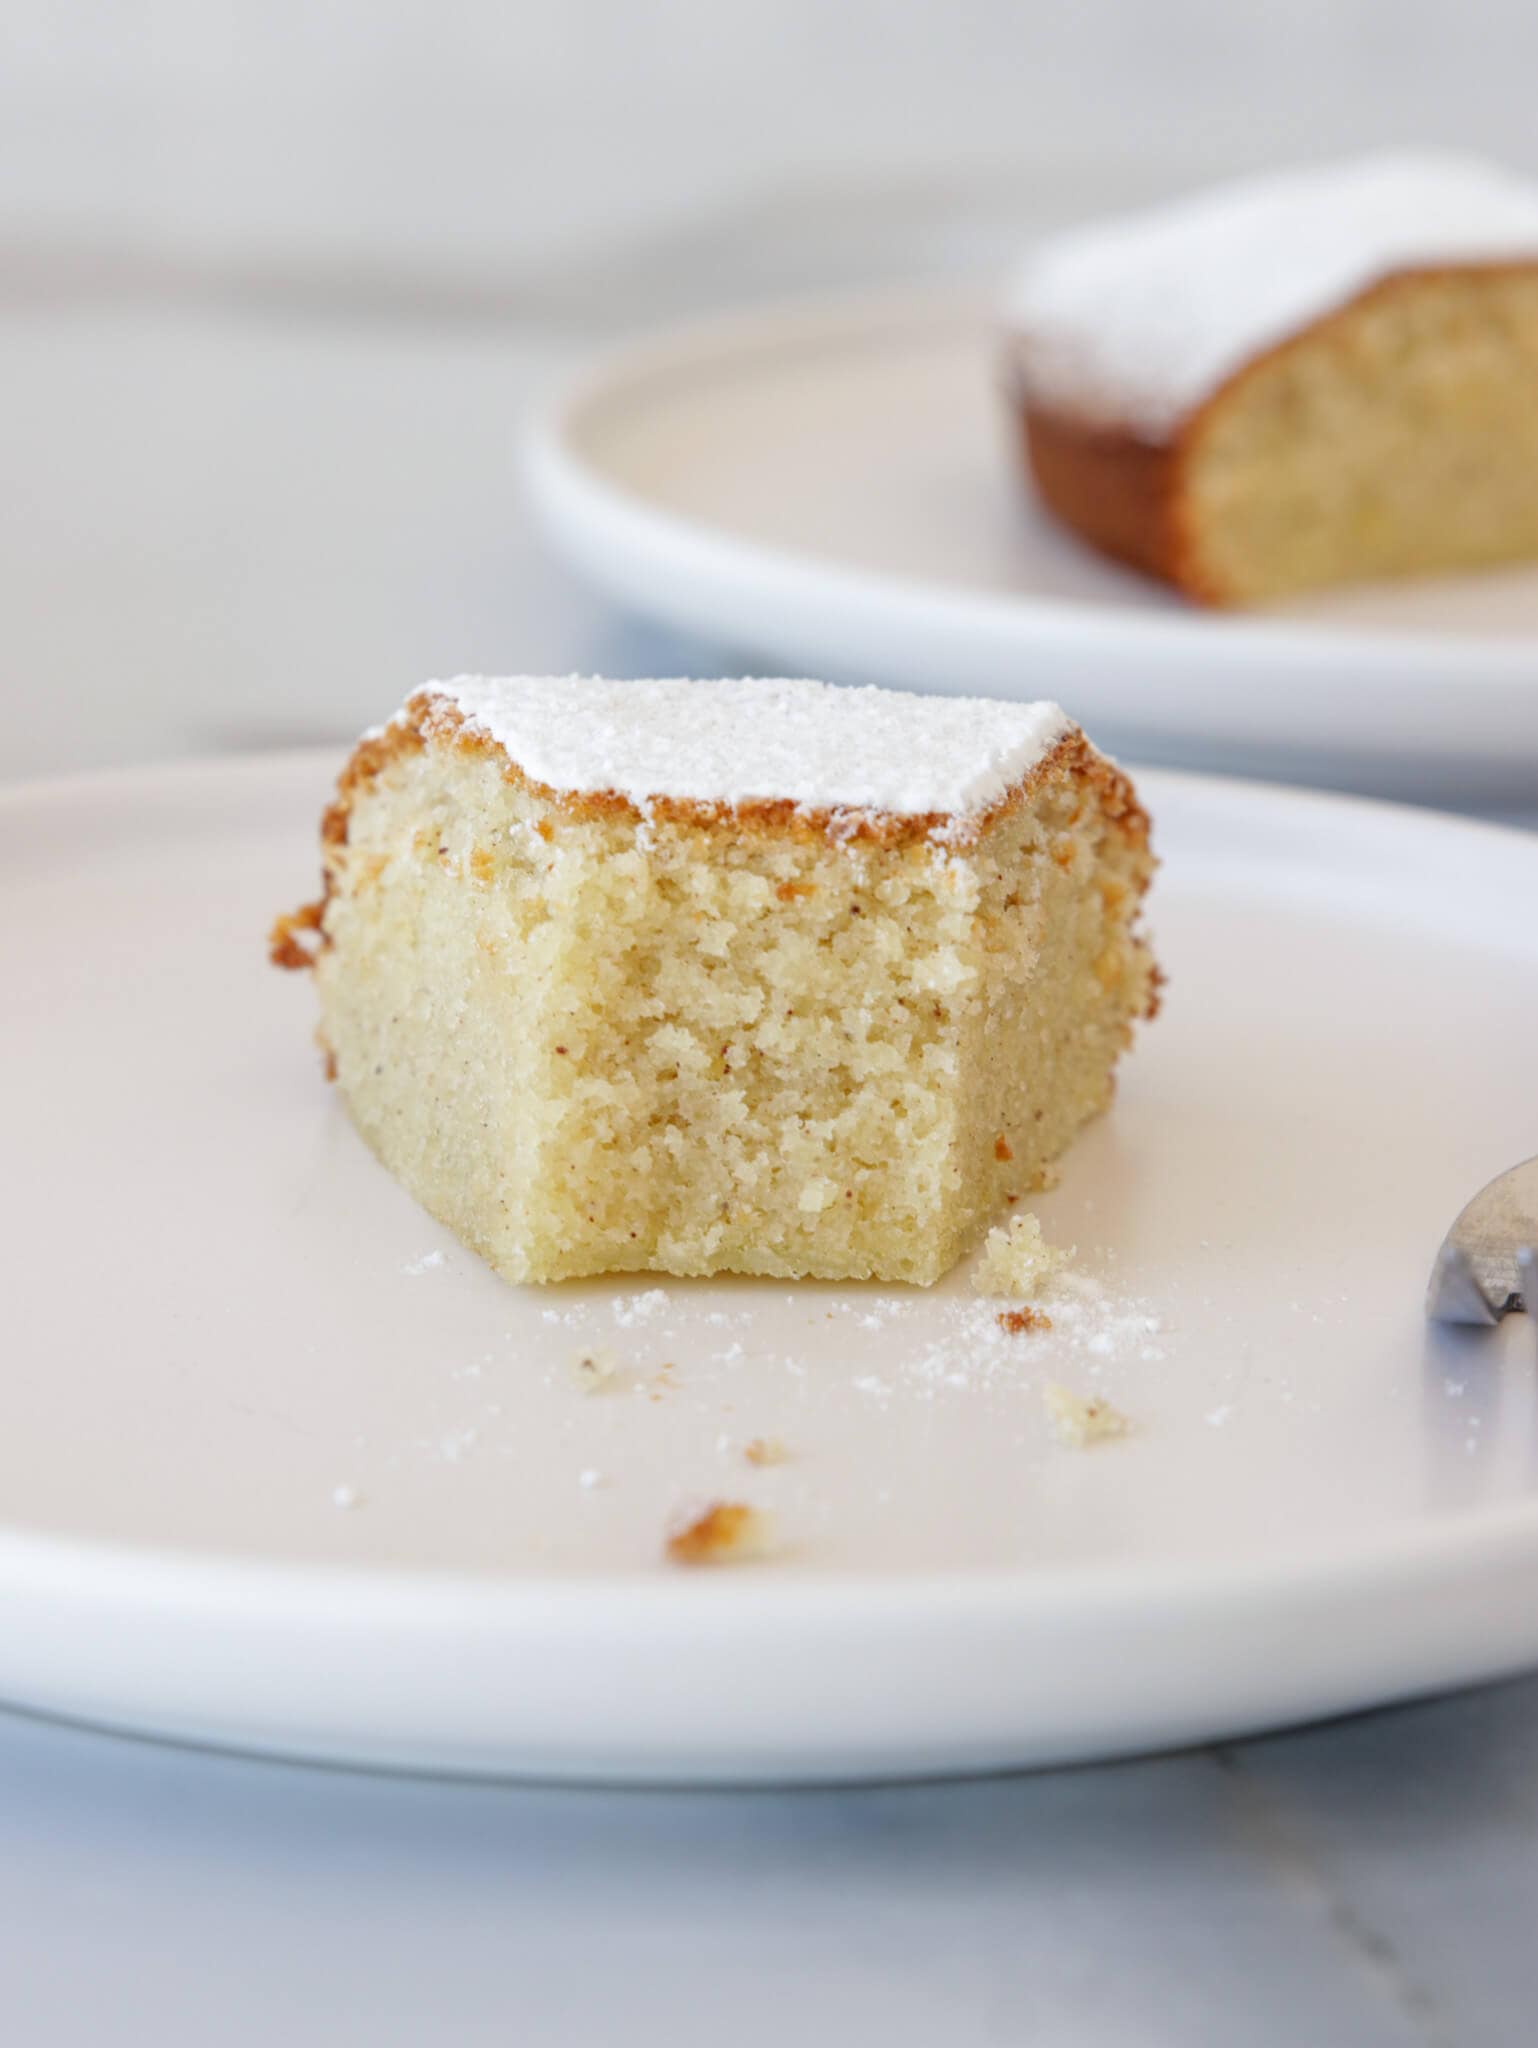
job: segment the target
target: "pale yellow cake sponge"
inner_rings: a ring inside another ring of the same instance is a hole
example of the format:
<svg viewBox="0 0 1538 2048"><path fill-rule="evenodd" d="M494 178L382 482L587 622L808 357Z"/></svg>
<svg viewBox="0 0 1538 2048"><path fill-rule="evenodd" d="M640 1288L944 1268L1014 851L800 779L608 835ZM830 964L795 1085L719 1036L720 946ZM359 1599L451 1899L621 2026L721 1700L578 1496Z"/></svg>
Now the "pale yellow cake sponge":
<svg viewBox="0 0 1538 2048"><path fill-rule="evenodd" d="M428 690L353 756L325 828L324 904L281 925L278 954L304 961L309 927L327 1052L342 1099L364 1139L421 1203L512 1281L638 1270L933 1282L1109 1099L1115 1061L1155 998L1156 970L1134 923L1151 868L1146 821L1125 779L1068 726L1003 796L975 816L912 816L758 803L647 802L541 786L454 704Z"/></svg>

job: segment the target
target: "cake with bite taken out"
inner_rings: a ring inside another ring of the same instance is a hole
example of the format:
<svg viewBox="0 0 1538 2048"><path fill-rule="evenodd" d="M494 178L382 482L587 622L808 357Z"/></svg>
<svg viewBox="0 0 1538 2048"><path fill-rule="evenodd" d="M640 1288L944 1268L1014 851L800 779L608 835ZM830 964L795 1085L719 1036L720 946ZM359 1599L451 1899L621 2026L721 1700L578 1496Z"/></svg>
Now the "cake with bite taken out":
<svg viewBox="0 0 1538 2048"><path fill-rule="evenodd" d="M934 1282L1106 1103L1134 1021L1153 1013L1157 974L1136 922L1152 867L1147 820L1128 781L1055 706L906 695L808 682L462 678L425 687L351 755L323 824L323 896L274 928L274 959L313 970L329 1069L358 1132L419 1202L512 1282L644 1270Z"/></svg>

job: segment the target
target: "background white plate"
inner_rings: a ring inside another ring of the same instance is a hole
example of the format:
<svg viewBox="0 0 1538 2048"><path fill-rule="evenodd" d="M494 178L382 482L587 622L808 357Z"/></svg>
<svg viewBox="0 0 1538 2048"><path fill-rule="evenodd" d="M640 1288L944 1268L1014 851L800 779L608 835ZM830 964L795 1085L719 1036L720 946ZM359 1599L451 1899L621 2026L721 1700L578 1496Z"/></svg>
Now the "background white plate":
<svg viewBox="0 0 1538 2048"><path fill-rule="evenodd" d="M1045 1761L1212 1736L1506 1671L1538 1658L1538 1377L1525 1318L1492 1336L1427 1337L1420 1296L1434 1243L1466 1195L1537 1142L1531 1053L1538 1002L1538 842L1389 809L1151 774L1143 778L1165 860L1153 916L1169 1004L1128 1065L1117 1107L1079 1144L1040 1213L1105 1294L1049 1335L1002 1339L959 1282L937 1297L824 1287L611 1283L510 1290L433 1226L363 1151L319 1076L309 987L264 965L265 924L312 884L316 816L335 763L311 755L22 788L0 799L0 1110L5 1309L0 1415L0 1698L215 1743L456 1770L678 1778L859 1776ZM700 1576L661 1563L668 1518L716 1494L772 1510L783 1554L775 1562ZM1135 1421L1126 1441L1075 1453L1050 1439L1040 1399L1047 1378L1109 1394ZM569 1362L595 1340L615 1356L614 1391L579 1394ZM790 1462L754 1472L740 1446L757 1434L783 1438Z"/></svg>
<svg viewBox="0 0 1538 2048"><path fill-rule="evenodd" d="M1058 698L1102 741L1146 758L1255 768L1296 779L1467 796L1530 795L1538 782L1538 570L1331 593L1264 614L1213 616L1102 560L1049 522L1021 483L1000 385L995 309L977 296L937 293L816 303L710 323L621 356L595 372L534 425L527 451L532 492L557 543L602 588L643 612L741 649L741 664L925 689Z"/></svg>

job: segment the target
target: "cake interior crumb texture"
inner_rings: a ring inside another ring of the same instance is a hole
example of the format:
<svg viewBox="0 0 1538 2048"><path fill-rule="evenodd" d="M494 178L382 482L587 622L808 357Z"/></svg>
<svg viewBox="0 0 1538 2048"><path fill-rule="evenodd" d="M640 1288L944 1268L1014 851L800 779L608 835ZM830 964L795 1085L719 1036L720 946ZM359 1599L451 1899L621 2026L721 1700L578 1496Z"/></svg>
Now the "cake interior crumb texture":
<svg viewBox="0 0 1538 2048"><path fill-rule="evenodd" d="M1126 780L1057 715L1005 792L972 813L922 814L663 794L640 804L609 790L556 789L534 780L451 688L430 686L352 756L323 829L324 890L314 962L328 1065L359 1132L419 1201L512 1282L634 1270L933 1282L1109 1101L1114 1062L1153 1003L1157 973L1134 924L1151 868L1147 823ZM632 684L637 721L685 714ZM979 759L988 755L991 705L977 704ZM519 682L498 685L513 725ZM281 920L280 950L304 923Z"/></svg>
<svg viewBox="0 0 1538 2048"><path fill-rule="evenodd" d="M1538 259L1527 268L1440 271L1390 280L1297 341L1258 361L1192 423L1184 519L1196 578L1220 600L1254 602L1326 584L1471 569L1538 557Z"/></svg>

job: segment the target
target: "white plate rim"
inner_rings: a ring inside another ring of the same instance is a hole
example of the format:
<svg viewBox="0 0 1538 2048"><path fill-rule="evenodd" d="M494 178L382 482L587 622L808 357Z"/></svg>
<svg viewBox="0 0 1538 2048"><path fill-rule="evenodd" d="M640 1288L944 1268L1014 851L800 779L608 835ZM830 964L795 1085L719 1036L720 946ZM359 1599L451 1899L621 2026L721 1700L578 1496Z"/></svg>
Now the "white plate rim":
<svg viewBox="0 0 1538 2048"><path fill-rule="evenodd" d="M836 342L902 325L976 326L991 317L991 301L975 290L911 287L897 291L812 295L749 311L703 317L605 355L572 378L524 423L519 447L527 488L553 532L584 568L649 611L666 611L691 624L707 614L726 635L789 604L898 631L980 634L1050 649L1069 638L1085 641L1112 660L1133 655L1173 663L1197 650L1206 662L1213 644L1236 658L1311 666L1329 661L1412 688L1445 688L1450 665L1466 671L1468 685L1520 683L1538 691L1538 635L1496 633L1476 638L1424 629L1338 628L1281 617L1258 618L1189 607L1115 613L1082 601L1050 597L1004 598L826 562L814 556L737 537L663 509L606 477L583 452L582 433L589 416L656 383L716 374L749 353ZM688 586L688 604L670 601L669 576Z"/></svg>
<svg viewBox="0 0 1538 2048"><path fill-rule="evenodd" d="M472 1772L522 1770L543 1776L732 1780L875 1776L1046 1761L1198 1738L1206 1720L1171 1710L1133 1741L1096 1735L1042 1753L1009 1737L1010 1675L991 1724L956 1747L899 1734L860 1752L827 1747L818 1729L783 1729L766 1752L711 1749L709 1723L649 1719L630 1750L563 1744L549 1705L507 1749L485 1734L470 1744L457 1724L453 1677L429 1681L409 1715L383 1711L363 1740L348 1672L411 1674L428 1646L474 1639L484 1645L479 1672L517 1701L530 1656L559 1651L576 1670L601 1671L604 1644L638 1685L674 1656L700 1659L719 1673L744 1656L768 1672L806 1633L825 1641L852 1627L874 1661L898 1670L914 1641L947 1639L972 1669L1035 1622L1059 1627L1072 1655L1093 1656L1096 1630L1209 1644L1230 1638L1258 1656L1270 1630L1295 1621L1346 1633L1333 1677L1290 1694L1241 1669L1209 1718L1231 1732L1499 1676L1538 1661L1538 1502L1520 1502L1441 1520L1398 1523L1341 1552L1233 1564L1221 1559L884 1575L756 1570L664 1576L557 1575L498 1578L448 1570L329 1566L96 1541L0 1523L0 1593L19 1623L0 1663L0 1693L43 1711L274 1752ZM1371 836L1386 857L1408 832L1484 865L1498 857L1512 891L1538 869L1538 840L1520 832L1369 800L1150 771L1149 794L1180 789L1195 803L1240 804ZM0 811L100 804L114 794L132 804L172 793L217 812L221 786L302 772L320 782L331 753L312 751L92 774L0 787ZM231 1719L220 1673L230 1660L277 1667L303 1649L336 1698L307 1717L254 1681L247 1720ZM79 1648L108 1621L128 1640L115 1694L90 1691L95 1674ZM1415 1619L1428 1592L1461 1613L1456 1645L1419 1643ZM1394 1647L1374 1660L1353 1624L1369 1614L1386 1629ZM174 1678L164 1683L142 1647L150 1641ZM175 1690L185 1680L199 1704L178 1707Z"/></svg>

